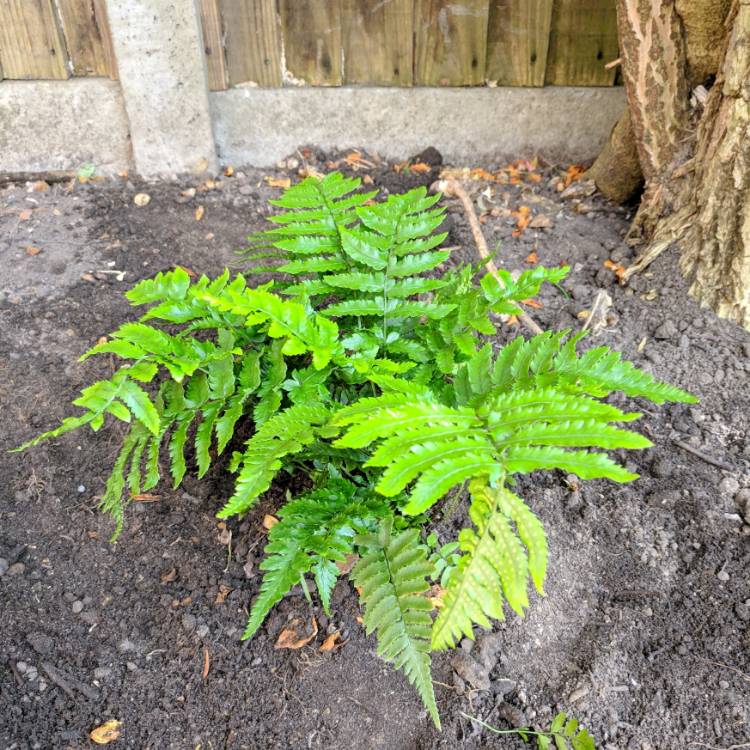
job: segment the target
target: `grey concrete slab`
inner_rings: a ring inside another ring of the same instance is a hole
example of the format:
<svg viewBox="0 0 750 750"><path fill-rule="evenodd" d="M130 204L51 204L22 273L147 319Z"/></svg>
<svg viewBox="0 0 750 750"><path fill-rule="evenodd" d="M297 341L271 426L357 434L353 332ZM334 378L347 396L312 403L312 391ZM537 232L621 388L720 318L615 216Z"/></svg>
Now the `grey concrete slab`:
<svg viewBox="0 0 750 750"><path fill-rule="evenodd" d="M96 165L98 174L112 174L129 167L130 151L127 120L119 84L103 78L79 78L62 81L0 81L0 173L71 171L89 162Z"/></svg>
<svg viewBox="0 0 750 750"><path fill-rule="evenodd" d="M198 9L194 0L107 0L108 15L130 129L136 171L146 178L199 171L202 164L212 172L217 168L216 155L209 112L207 74Z"/></svg>
<svg viewBox="0 0 750 750"><path fill-rule="evenodd" d="M403 158L431 145L440 150L448 161L471 164L494 158L512 158L540 154L552 159L584 160L595 158L626 103L622 88L549 87L545 88L304 88L267 89L240 87L210 94L215 136L222 164L269 166L304 143L327 148L357 146L374 149L387 158Z"/></svg>

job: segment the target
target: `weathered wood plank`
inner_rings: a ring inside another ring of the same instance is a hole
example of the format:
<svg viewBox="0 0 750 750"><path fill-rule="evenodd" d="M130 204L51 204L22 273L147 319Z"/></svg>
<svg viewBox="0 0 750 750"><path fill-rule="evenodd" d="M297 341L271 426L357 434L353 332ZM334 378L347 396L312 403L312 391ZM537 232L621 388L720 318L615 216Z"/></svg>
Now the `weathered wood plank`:
<svg viewBox="0 0 750 750"><path fill-rule="evenodd" d="M484 83L489 9L489 0L415 0L415 83L419 85L478 85Z"/></svg>
<svg viewBox="0 0 750 750"><path fill-rule="evenodd" d="M303 82L310 85L325 86L335 86L342 84L342 36L341 3L328 0L280 0L280 4L286 82Z"/></svg>
<svg viewBox="0 0 750 750"><path fill-rule="evenodd" d="M107 76L116 79L116 65L111 43L111 37L104 0L57 0L57 6L60 12L63 32L74 76Z"/></svg>
<svg viewBox="0 0 750 750"><path fill-rule="evenodd" d="M209 90L223 90L227 88L227 72L224 48L221 15L218 4L218 0L200 0L200 9L204 47L207 64Z"/></svg>
<svg viewBox="0 0 750 750"><path fill-rule="evenodd" d="M281 70L281 41L275 0L221 0L220 5L223 27L226 37L226 62L229 85L252 83L266 87L280 86L282 81Z"/></svg>
<svg viewBox="0 0 750 750"><path fill-rule="evenodd" d="M384 0L374 3L370 0L342 0L343 47L344 51L344 82L348 84L392 85L410 86L413 82L413 36L414 0Z"/></svg>
<svg viewBox="0 0 750 750"><path fill-rule="evenodd" d="M69 77L65 44L53 9L52 0L0 0L0 59L6 79L64 79Z"/></svg>
<svg viewBox="0 0 750 750"><path fill-rule="evenodd" d="M553 0L497 0L490 5L488 29L486 79L502 86L544 86L552 15Z"/></svg>
<svg viewBox="0 0 750 750"><path fill-rule="evenodd" d="M608 86L614 85L616 69L607 70L604 66L618 57L617 20L615 2L611 0L556 0L554 4L545 83L552 85Z"/></svg>

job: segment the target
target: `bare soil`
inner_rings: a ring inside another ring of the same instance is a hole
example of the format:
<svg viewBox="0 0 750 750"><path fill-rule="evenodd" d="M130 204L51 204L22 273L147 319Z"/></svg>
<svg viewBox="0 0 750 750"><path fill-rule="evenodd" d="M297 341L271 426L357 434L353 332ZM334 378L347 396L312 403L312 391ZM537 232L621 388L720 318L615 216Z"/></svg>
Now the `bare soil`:
<svg viewBox="0 0 750 750"><path fill-rule="evenodd" d="M213 517L227 495L230 478L218 468L202 483L189 479L179 491L160 486L158 502L133 504L120 542L110 546L111 522L94 509L121 437L117 428L74 434L20 455L5 452L69 414L76 391L114 366L104 358L78 365L76 357L133 313L121 294L137 280L178 264L211 275L232 263L245 235L262 226L269 198L279 194L262 177L296 177L295 172L245 170L192 197L180 193L202 179L180 184L133 184L125 179L86 185L55 184L40 193L23 184L0 187L0 401L3 415L0 472L0 749L94 748L87 733L109 718L122 720L122 735L111 747L167 749L299 748L408 750L440 748L520 748L520 740L492 734L463 715L478 717L494 726L545 725L561 707L576 714L605 749L684 750L692 745L724 748L750 742L750 335L691 302L672 251L625 289L603 262L628 263L633 253L621 240L629 215L595 196L563 201L553 184L562 170L547 167L538 183L523 178L516 184L473 183L476 201L486 212L484 232L505 267L520 270L533 250L542 264L569 263L573 270L562 288L545 289L542 309L528 309L543 327L579 329L600 289L613 300L605 328L589 338L589 345L609 344L652 372L701 396L700 406L643 406L642 428L656 447L621 456L642 478L626 487L600 481L580 485L555 472L523 479L518 489L542 518L550 535L551 563L545 598L536 597L525 620L515 616L452 654L435 656L434 672L444 731L436 733L406 680L375 657L375 643L363 634L355 594L345 580L335 588L335 617L329 622L315 606L320 633L301 651L274 650L277 635L290 619L311 617L309 605L298 590L286 598L251 642L240 641L248 606L260 587L264 516L284 500L282 482L243 521L230 521L231 547ZM434 179L437 173L400 173L381 163L368 173L380 188L395 190ZM451 205L447 221L456 258L473 258L473 242L459 205ZM522 204L551 224L512 236ZM331 653L318 651L327 630L340 630L345 644ZM145 208L133 204L138 191L151 195ZM459 516L437 527L446 538Z"/></svg>

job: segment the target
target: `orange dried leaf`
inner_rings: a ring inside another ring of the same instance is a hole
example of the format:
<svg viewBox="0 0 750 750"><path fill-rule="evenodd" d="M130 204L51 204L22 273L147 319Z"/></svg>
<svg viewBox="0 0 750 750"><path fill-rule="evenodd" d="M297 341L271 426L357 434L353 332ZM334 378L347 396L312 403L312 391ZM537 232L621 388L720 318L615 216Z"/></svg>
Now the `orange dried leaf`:
<svg viewBox="0 0 750 750"><path fill-rule="evenodd" d="M32 211L29 209L25 209L20 212L19 217L20 221L25 221L30 219L32 215Z"/></svg>
<svg viewBox="0 0 750 750"><path fill-rule="evenodd" d="M572 182L579 180L584 173L585 172L585 168L579 165L571 165L566 169L566 174L564 180L564 187L568 187Z"/></svg>
<svg viewBox="0 0 750 750"><path fill-rule="evenodd" d="M322 645L320 646L319 651L325 653L333 651L337 646L343 645L343 643L337 644L341 637L339 631L335 631L335 632L328 635L325 639Z"/></svg>
<svg viewBox="0 0 750 750"><path fill-rule="evenodd" d="M355 554L347 554L346 559L342 561L338 561L335 563L341 574L342 575L346 575L351 572L351 571L358 560L359 556Z"/></svg>
<svg viewBox="0 0 750 750"><path fill-rule="evenodd" d="M427 173L431 171L431 166L423 162L417 162L409 166L410 171L414 173L423 174Z"/></svg>
<svg viewBox="0 0 750 750"><path fill-rule="evenodd" d="M266 514L263 519L262 524L266 530L270 530L274 526L279 523L279 519L274 516L270 514Z"/></svg>
<svg viewBox="0 0 750 750"><path fill-rule="evenodd" d="M281 188L285 189L291 187L291 179L288 177L279 178L266 176L264 179L270 187Z"/></svg>
<svg viewBox="0 0 750 750"><path fill-rule="evenodd" d="M216 605L223 604L229 594L232 590L230 587L224 584L219 584L219 590L215 598L214 603Z"/></svg>
<svg viewBox="0 0 750 750"><path fill-rule="evenodd" d="M108 744L118 739L120 735L120 730L121 722L117 720L110 720L92 730L89 734L89 738L95 743L101 745Z"/></svg>
<svg viewBox="0 0 750 750"><path fill-rule="evenodd" d="M293 620L290 626L283 629L280 634L274 646L275 649L288 649L297 650L308 644L317 635L318 629L316 618L311 618L312 633L308 635L303 630L301 634L298 630L298 626L302 626L302 621L298 619Z"/></svg>
<svg viewBox="0 0 750 750"><path fill-rule="evenodd" d="M531 265L535 265L538 261L538 255L536 251L531 251L524 260L524 262Z"/></svg>
<svg viewBox="0 0 750 750"><path fill-rule="evenodd" d="M204 655L202 675L203 679L206 679L209 673L210 667L210 655L207 647L204 645Z"/></svg>
<svg viewBox="0 0 750 750"><path fill-rule="evenodd" d="M224 175L227 177L232 177L234 174L234 170L233 166L229 165L227 165L224 170Z"/></svg>
<svg viewBox="0 0 750 750"><path fill-rule="evenodd" d="M545 306L542 303L534 299L521 300L521 304L530 307L537 309L541 309Z"/></svg>
<svg viewBox="0 0 750 750"><path fill-rule="evenodd" d="M140 502L144 503L160 501L158 500L162 499L160 495L148 493L140 493L131 496L131 502Z"/></svg>
<svg viewBox="0 0 750 750"><path fill-rule="evenodd" d="M204 216L205 212L205 210L204 206L200 205L198 206L197 206L194 213L195 219L197 221L201 221Z"/></svg>
<svg viewBox="0 0 750 750"><path fill-rule="evenodd" d="M25 249L26 254L30 256L35 256L41 253L41 249L38 247L31 245L27 245Z"/></svg>

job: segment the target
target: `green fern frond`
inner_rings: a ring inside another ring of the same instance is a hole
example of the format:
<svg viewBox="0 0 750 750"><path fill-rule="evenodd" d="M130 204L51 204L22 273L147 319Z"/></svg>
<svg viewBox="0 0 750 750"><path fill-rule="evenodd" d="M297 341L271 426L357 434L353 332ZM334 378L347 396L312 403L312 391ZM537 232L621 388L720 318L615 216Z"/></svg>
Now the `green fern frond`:
<svg viewBox="0 0 750 750"><path fill-rule="evenodd" d="M470 515L476 529L464 529L459 536L460 549L464 553L450 578L432 633L432 647L438 651L453 646L463 635L473 639L473 624L487 628L491 627L491 619L504 620L504 601L522 617L528 605L527 587L529 574L541 594L547 563L547 542L541 523L522 501L504 487L493 488L482 482L472 482L470 489L472 500ZM519 537L513 531L514 524Z"/></svg>
<svg viewBox="0 0 750 750"><path fill-rule="evenodd" d="M268 612L300 579L306 572L313 571L325 611L330 612L330 595L339 572L335 562L346 560L346 555L353 552L355 535L366 531L376 519L383 517L387 511L385 504L346 480L331 480L323 487L305 494L287 503L278 512L280 521L269 530L269 543L265 549L266 556L260 566L265 572L260 593L253 605L243 639L251 638L262 624Z"/></svg>
<svg viewBox="0 0 750 750"><path fill-rule="evenodd" d="M217 515L220 519L243 513L250 509L261 494L267 490L275 476L282 467L282 459L288 455L297 453L316 439L316 429L325 423L330 415L328 411L323 405L296 405L278 413L267 420L247 442L235 486L234 493Z"/></svg>
<svg viewBox="0 0 750 750"><path fill-rule="evenodd" d="M419 533L415 528L393 533L391 519L383 520L377 533L357 540L364 553L352 572L355 584L361 591L360 595L365 608L363 619L367 634L377 632L379 656L403 671L418 692L436 726L440 729L440 720L435 699L431 676L430 639L432 623L430 613L432 606L424 594L428 588L427 579L432 569L427 556L427 549L419 542Z"/></svg>

